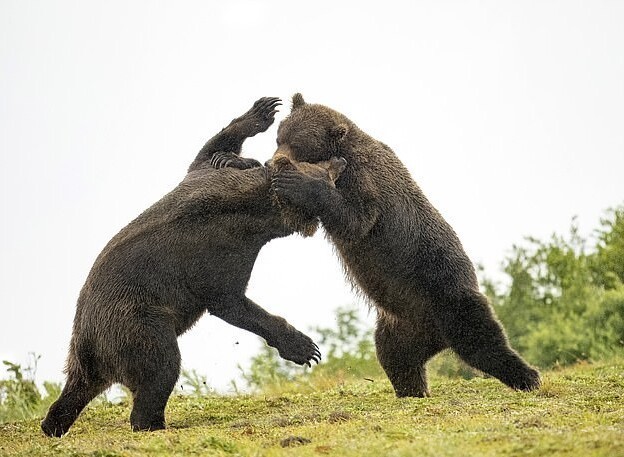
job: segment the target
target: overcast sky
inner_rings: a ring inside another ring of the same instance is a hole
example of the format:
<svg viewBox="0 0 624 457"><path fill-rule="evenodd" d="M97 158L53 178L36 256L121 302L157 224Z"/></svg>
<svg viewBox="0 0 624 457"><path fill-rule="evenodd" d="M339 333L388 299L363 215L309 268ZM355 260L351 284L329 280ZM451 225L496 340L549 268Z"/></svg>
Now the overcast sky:
<svg viewBox="0 0 624 457"><path fill-rule="evenodd" d="M344 113L366 131L392 147L429 198L456 230L469 256L495 277L512 245L527 235L545 237L554 232L565 233L575 214L585 234L595 227L604 209L624 202L624 1L407 1L403 2L181 1L0 1L0 310L0 358L24 362L29 351L41 354L38 379L61 380L77 295L97 254L118 230L177 184L202 144L261 96L279 96L286 100L300 90L308 102L323 103ZM263 249L254 270L247 295L271 312L281 315L303 331L314 325L331 325L335 307L356 302L329 244L319 235L310 240L294 236L272 242ZM259 346L256 337L207 315L180 340L184 365L207 375L210 383L223 389ZM275 149L276 125L246 143L245 154L264 162ZM289 100L276 119L281 120L288 110Z"/></svg>

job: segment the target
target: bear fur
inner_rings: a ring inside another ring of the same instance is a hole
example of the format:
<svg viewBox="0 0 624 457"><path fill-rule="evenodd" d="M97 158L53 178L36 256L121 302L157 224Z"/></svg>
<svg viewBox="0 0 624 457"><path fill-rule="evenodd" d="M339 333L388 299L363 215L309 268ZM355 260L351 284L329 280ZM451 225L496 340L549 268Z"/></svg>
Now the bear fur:
<svg viewBox="0 0 624 457"><path fill-rule="evenodd" d="M436 354L449 347L471 366L497 378L511 388L528 391L540 387L539 373L525 363L509 345L505 334L485 296L480 293L474 268L454 231L427 199L402 163L388 146L366 134L344 115L325 106L306 103L300 93L293 97L291 114L279 124L276 154L296 161L319 162L334 157L346 158L348 165L333 187L290 169L274 175L272 184L279 201L309 218L319 217L328 236L337 249L347 274L377 308L375 339L378 358L398 396L428 396L425 363Z"/></svg>
<svg viewBox="0 0 624 457"><path fill-rule="evenodd" d="M279 98L264 98L257 101L249 112L234 120L202 148L183 181L172 191L140 215L114 237L98 256L79 295L66 369L67 380L60 397L51 407L42 424L43 431L51 437L65 434L88 402L113 383L121 383L131 391L134 399L130 420L133 430L154 430L165 428L164 408L179 375L180 359L177 337L186 331L206 312L218 317L231 324L259 335L279 351L280 356L297 364L308 364L321 358L318 349L311 339L293 327L285 319L270 314L245 296L246 287L256 258L262 246L272 239L289 235L295 230L305 234L313 233L319 221L296 216L292 211L284 217L271 192L270 179L273 168L263 168L256 160L238 157L244 140L267 129L273 122ZM344 161L336 159L313 165L293 165L286 157L276 160L274 169L296 169L317 179L335 179L344 167Z"/></svg>

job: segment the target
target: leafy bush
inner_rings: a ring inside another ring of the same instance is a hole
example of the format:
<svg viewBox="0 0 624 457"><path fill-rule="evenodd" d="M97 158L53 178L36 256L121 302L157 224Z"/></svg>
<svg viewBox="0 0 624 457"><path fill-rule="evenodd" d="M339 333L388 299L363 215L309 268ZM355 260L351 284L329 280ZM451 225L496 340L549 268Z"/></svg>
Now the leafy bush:
<svg viewBox="0 0 624 457"><path fill-rule="evenodd" d="M553 235L550 240L542 241L528 237L526 246L514 246L512 254L505 263L505 271L511 280L509 286L497 293L495 287L488 283L488 291L496 312L506 328L512 344L530 361L542 367L567 364L582 360L593 360L623 353L624 346L624 207L609 211L596 232L593 244L580 236L574 220L568 237Z"/></svg>

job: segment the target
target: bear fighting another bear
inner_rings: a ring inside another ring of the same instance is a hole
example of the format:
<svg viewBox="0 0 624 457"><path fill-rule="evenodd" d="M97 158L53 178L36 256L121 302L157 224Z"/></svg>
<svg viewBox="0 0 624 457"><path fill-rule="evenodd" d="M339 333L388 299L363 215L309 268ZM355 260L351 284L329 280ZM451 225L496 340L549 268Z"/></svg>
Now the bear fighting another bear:
<svg viewBox="0 0 624 457"><path fill-rule="evenodd" d="M43 432L52 437L66 433L87 403L113 383L124 384L134 396L130 420L133 430L154 430L165 428L164 408L179 376L180 360L177 337L186 331L207 311L231 324L259 335L284 358L298 364L308 364L320 361L320 354L314 342L282 318L270 314L245 296L246 287L256 258L262 246L272 239L285 236L297 231L305 235L314 233L319 220L305 217L279 207L270 189L271 173L281 170L295 170L331 185L344 168L344 159L332 159L314 164L292 164L287 157L278 158L266 170L255 160L238 157L245 139L265 130L272 124L279 98L264 98L257 101L249 112L234 120L202 148L184 180L172 191L135 219L111 240L97 258L79 295L66 369L67 380L60 397L51 407L42 424Z"/></svg>
<svg viewBox="0 0 624 457"><path fill-rule="evenodd" d="M485 296L480 293L474 268L454 231L427 199L401 162L389 147L366 134L345 116L325 106L306 103L300 94L294 94L290 115L278 127L276 155L288 157L293 161L320 162L333 157L344 158L348 165L333 186L290 169L274 174L272 184L279 201L309 218L318 216L327 234L336 247L348 276L365 293L377 310L375 340L378 358L399 397L409 396L422 397L428 395L425 363L443 349L450 347L469 365L497 378L511 388L529 391L540 386L539 373L525 363L511 347Z"/></svg>

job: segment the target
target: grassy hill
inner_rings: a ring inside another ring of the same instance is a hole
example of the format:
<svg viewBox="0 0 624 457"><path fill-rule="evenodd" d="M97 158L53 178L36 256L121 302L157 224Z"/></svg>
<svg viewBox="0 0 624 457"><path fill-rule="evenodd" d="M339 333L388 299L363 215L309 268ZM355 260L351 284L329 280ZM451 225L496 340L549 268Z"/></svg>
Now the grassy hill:
<svg viewBox="0 0 624 457"><path fill-rule="evenodd" d="M390 456L515 456L624 456L624 359L596 364L583 364L545 373L543 388L535 393L514 392L492 379L475 378L471 380L432 378L432 397L425 399L396 399L386 379L344 381L330 380L313 385L292 383L267 393L244 396L172 396L167 409L168 430L150 433L132 433L129 428L129 405L101 403L88 407L68 434L61 439L49 439L40 432L38 419L0 425L0 456L91 456L95 457L224 455L263 456L299 455Z"/></svg>

